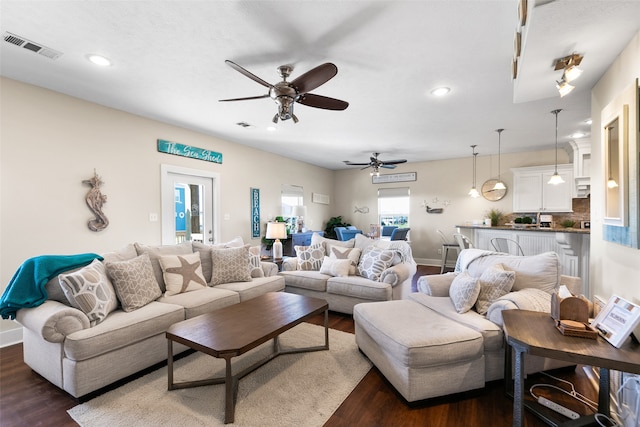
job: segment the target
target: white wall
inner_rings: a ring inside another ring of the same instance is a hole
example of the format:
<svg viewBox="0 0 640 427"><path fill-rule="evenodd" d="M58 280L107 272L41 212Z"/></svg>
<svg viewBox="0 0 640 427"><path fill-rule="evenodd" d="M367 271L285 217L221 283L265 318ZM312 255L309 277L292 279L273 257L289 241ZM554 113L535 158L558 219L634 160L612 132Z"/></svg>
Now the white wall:
<svg viewBox="0 0 640 427"><path fill-rule="evenodd" d="M247 243L258 244L260 239L251 240L250 215L250 187L261 188L261 218L263 222L280 214L280 198L281 184L303 185L305 203L308 207L307 226L319 228L330 216L331 205L311 204L311 192L326 194L333 198L333 172L329 170L126 113L4 78L0 82L0 104L2 108L0 127L0 293L4 291L13 274L25 259L42 254L69 254L85 252L106 252L136 241L148 244L161 244L161 221L149 222L149 213L161 213L160 190L160 164L168 164L216 172L221 176L221 214L229 214L229 219L221 222L219 241L226 241L240 234ZM103 210L110 221L108 228L100 232L91 232L86 223L93 215L84 202L89 187L81 182L91 177L95 169L105 182L100 191L108 198ZM220 152L224 155L222 165L157 152L155 141L159 138ZM0 323L0 331L18 328L18 323L4 320Z"/></svg>
<svg viewBox="0 0 640 427"><path fill-rule="evenodd" d="M640 250L623 246L603 240L604 179L602 161L601 110L619 96L636 78L640 77L640 34L638 32L592 90L592 134L591 169L592 173L591 212L592 220L590 256L591 260L590 279L593 293L607 299L613 294L617 294L640 305ZM638 174L638 150L630 153L630 164L632 173ZM638 201L638 187L629 190L635 193L635 200ZM636 122L638 113L636 105L635 117Z"/></svg>
<svg viewBox="0 0 640 427"><path fill-rule="evenodd" d="M484 218L490 209L498 209L505 213L512 213L513 175L509 168L555 164L555 150L542 151L502 155L501 160L501 179L506 183L508 190L504 198L496 202L491 202L481 197L474 199L467 195L473 181L471 153L469 158L427 162L419 162L400 165L392 171L383 171L383 173L417 172L417 181L374 185L368 170L353 169L336 172L334 193L336 201L334 212L342 216L344 220L368 232L370 223L377 223L377 189L381 187L409 187L411 199L410 226L410 239L414 257L418 262L439 265L440 256L436 253L441 246L441 241L435 230L439 229L449 236L456 232L455 227L466 222ZM476 186L478 191L486 180L498 177L497 156L484 156L478 155L477 162ZM422 204L425 200L431 208L444 208L443 214L428 214ZM559 149L558 160L560 164L569 162L567 152ZM370 208L368 214L354 213L354 206ZM443 206L445 201L451 202L448 206ZM481 153L482 147L478 146L477 151Z"/></svg>

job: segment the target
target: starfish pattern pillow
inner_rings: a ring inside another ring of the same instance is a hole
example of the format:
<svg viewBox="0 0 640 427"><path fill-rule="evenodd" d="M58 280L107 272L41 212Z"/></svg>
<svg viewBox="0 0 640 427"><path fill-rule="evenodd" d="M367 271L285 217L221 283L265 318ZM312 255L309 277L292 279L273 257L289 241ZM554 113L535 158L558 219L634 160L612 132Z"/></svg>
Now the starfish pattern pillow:
<svg viewBox="0 0 640 427"><path fill-rule="evenodd" d="M208 285L204 277L199 252L185 255L169 255L160 257L159 261L163 272L163 276L166 287L165 296L176 295L182 293L202 289Z"/></svg>

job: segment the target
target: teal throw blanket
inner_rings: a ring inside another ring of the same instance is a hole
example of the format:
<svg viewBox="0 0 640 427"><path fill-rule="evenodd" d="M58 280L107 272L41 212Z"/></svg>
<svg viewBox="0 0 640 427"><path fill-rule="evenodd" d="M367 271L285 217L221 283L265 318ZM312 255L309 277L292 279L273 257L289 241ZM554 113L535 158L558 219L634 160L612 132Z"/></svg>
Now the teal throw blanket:
<svg viewBox="0 0 640 427"><path fill-rule="evenodd" d="M87 265L95 259L103 260L101 256L91 253L72 255L44 255L28 259L18 269L7 286L0 300L0 314L3 319L14 319L18 308L30 308L38 306L46 301L48 296L45 286L48 281L65 271Z"/></svg>

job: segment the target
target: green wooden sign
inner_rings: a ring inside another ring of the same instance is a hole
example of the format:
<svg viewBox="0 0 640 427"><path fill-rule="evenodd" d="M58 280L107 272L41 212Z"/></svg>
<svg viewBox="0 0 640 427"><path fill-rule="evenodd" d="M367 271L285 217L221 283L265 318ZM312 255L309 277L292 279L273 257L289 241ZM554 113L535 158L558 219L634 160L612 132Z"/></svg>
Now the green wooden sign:
<svg viewBox="0 0 640 427"><path fill-rule="evenodd" d="M215 152L210 150L194 147L178 143L160 139L157 139L157 148L159 152L207 161L222 164L222 153Z"/></svg>

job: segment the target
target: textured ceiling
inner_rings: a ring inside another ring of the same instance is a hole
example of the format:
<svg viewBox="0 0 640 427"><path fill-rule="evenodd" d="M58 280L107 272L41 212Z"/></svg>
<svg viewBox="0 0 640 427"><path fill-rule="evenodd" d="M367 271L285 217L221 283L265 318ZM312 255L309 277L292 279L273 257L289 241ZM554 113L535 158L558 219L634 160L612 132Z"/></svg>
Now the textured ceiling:
<svg viewBox="0 0 640 427"><path fill-rule="evenodd" d="M590 90L640 27L640 1L529 1L529 18L523 30L523 49L518 80L510 79L515 30L518 26L518 0L346 1L1 1L0 6L0 28L63 53L56 61L6 42L0 43L0 72L4 76L125 111L332 169L344 168L343 160L366 161L372 152L381 152L381 160L405 158L412 162L471 156L470 144L476 144L480 156L497 153L497 128L506 128L502 136L503 153L554 148L554 122L551 110L561 108L559 132L561 147L575 130L589 133ZM346 111L326 111L297 104L295 112L301 122L279 122L276 131L267 131L277 107L270 98L220 104L219 99L263 95L267 89L224 64L228 58L270 83L279 82L278 65L293 64L292 79L324 62L336 63L338 75L312 93L346 100L351 104ZM553 60L575 52L583 54L583 74L572 93L560 99L553 84L562 74L553 70ZM88 53L104 53L114 64L100 69L85 60ZM436 98L429 91L440 84L452 88L448 97Z"/></svg>

